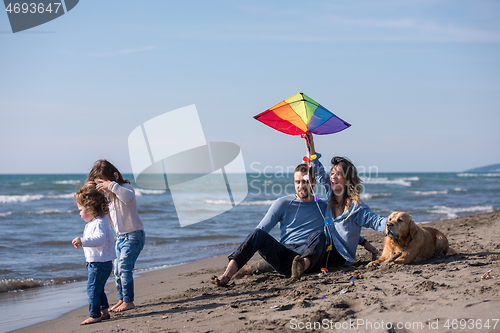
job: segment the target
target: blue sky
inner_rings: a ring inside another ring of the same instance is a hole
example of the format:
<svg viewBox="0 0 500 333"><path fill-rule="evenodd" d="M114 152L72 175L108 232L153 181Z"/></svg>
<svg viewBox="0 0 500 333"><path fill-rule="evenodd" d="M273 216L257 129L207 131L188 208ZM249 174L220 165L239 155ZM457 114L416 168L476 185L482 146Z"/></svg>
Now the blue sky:
<svg viewBox="0 0 500 333"><path fill-rule="evenodd" d="M381 172L457 171L500 162L500 2L496 1L224 1L151 1L84 0L62 17L24 32L12 34L6 13L0 13L0 60L2 67L0 78L0 173L86 173L97 159L106 158L114 162L122 172L131 172L127 136L140 124L163 113L192 104L196 105L207 141L234 142L240 146L248 171L267 166L277 168L297 165L305 154L303 139L276 132L251 117L298 92L303 92L351 124L351 128L337 134L316 137L317 150L327 157L342 155L351 158L357 166L376 167Z"/></svg>

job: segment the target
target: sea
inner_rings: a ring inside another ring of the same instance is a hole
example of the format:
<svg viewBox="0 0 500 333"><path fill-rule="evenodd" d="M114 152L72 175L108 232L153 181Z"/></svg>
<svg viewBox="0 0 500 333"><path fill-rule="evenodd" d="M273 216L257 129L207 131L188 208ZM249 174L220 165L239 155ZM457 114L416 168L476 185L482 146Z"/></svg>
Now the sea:
<svg viewBox="0 0 500 333"><path fill-rule="evenodd" d="M18 175L0 175L0 294L0 333L56 318L67 312L87 304L85 283L86 279L85 259L82 251L74 248L71 244L72 239L82 235L85 223L80 217L74 198L75 191L85 182L86 174ZM207 220L183 227L179 224L173 199L168 190L141 189L135 184L133 175L125 175L135 189L139 214L144 224L147 237L146 245L136 263L136 274L150 270L178 266L198 259L230 254L260 221L276 198L289 194L294 194L293 173L247 173L248 194L243 202L228 211ZM412 215L415 222L422 223L493 211L500 209L500 173L378 173L365 175L362 199L377 214L387 216L393 211L404 211ZM192 205L193 211L214 209L229 203L219 200L200 200L200 192L209 193L213 190L209 182L192 193L184 193L183 201ZM325 197L325 191L318 185L315 192L320 197ZM278 239L279 233L277 226L272 233Z"/></svg>

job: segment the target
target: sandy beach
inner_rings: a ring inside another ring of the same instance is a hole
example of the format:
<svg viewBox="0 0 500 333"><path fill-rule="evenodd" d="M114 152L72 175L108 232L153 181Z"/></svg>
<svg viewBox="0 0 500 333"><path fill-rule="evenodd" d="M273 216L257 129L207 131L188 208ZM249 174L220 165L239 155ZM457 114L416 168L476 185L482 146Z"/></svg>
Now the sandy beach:
<svg viewBox="0 0 500 333"><path fill-rule="evenodd" d="M300 330L374 332L500 332L500 210L490 213L433 222L426 225L436 227L446 235L458 254L444 258L435 258L425 262L407 265L385 264L380 267L365 267L372 259L364 249L359 248L355 266L332 269L328 275L309 274L296 282L275 273L260 274L231 281L227 287L218 287L210 283L210 276L222 274L227 261L225 256L196 261L186 265L144 273L136 281L136 309L118 314L112 314L111 319L92 325L78 326L88 315L87 306L71 312L59 318L21 329L14 332L58 333L75 332L226 332L249 331L296 331ZM383 235L372 231L362 233L381 253ZM108 296L111 303L117 302L113 284L108 284L105 290L113 290Z"/></svg>

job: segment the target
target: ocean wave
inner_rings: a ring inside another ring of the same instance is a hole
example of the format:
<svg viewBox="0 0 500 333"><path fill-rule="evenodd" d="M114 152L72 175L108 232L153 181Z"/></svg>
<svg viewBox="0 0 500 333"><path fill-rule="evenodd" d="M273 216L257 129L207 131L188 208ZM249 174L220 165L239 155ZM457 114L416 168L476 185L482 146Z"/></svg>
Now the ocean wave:
<svg viewBox="0 0 500 333"><path fill-rule="evenodd" d="M34 184L34 182L24 182L26 183L22 183L19 185L24 186L29 186Z"/></svg>
<svg viewBox="0 0 500 333"><path fill-rule="evenodd" d="M263 205L266 206L271 205L277 200L259 200L255 201L249 201L241 202L240 205L249 206L259 206Z"/></svg>
<svg viewBox="0 0 500 333"><path fill-rule="evenodd" d="M66 210L48 209L44 210L37 211L31 212L27 212L31 214L33 213L36 214L70 214L74 212L75 211L67 210Z"/></svg>
<svg viewBox="0 0 500 333"><path fill-rule="evenodd" d="M482 206L474 206L459 208L452 208L444 206L435 206L428 212L438 214L443 214L447 215L447 218L457 218L459 213L483 213L490 212L494 211L494 210L493 206L489 205L486 205Z"/></svg>
<svg viewBox="0 0 500 333"><path fill-rule="evenodd" d="M262 200L260 201L254 201L242 202L238 205L247 206L258 206L263 205L267 206L271 205L276 201L274 200ZM233 204L229 201L225 200L204 200L205 203L216 205L231 205Z"/></svg>
<svg viewBox="0 0 500 333"><path fill-rule="evenodd" d="M500 177L500 173L460 173L456 175L459 177Z"/></svg>
<svg viewBox="0 0 500 333"><path fill-rule="evenodd" d="M50 247L65 246L71 245L71 241L65 240L46 240L48 241L43 241L36 243L35 242L35 246L46 246ZM54 271L53 267L49 267L50 272L51 271ZM63 269L67 268L68 267L63 267Z"/></svg>
<svg viewBox="0 0 500 333"><path fill-rule="evenodd" d="M68 185L76 185L81 183L81 181L79 180L65 180L61 181L54 181L53 184Z"/></svg>
<svg viewBox="0 0 500 333"><path fill-rule="evenodd" d="M4 213L0 213L0 217L6 217L12 215L12 212L8 212Z"/></svg>
<svg viewBox="0 0 500 333"><path fill-rule="evenodd" d="M150 195L160 195L166 193L166 191L164 190L150 190L134 188L135 194L138 196L142 196L143 194Z"/></svg>
<svg viewBox="0 0 500 333"><path fill-rule="evenodd" d="M373 198L377 198L384 197L392 196L392 193L373 193L375 194L368 193L364 192L366 193L362 193L360 197L361 197L362 200L368 200Z"/></svg>
<svg viewBox="0 0 500 333"><path fill-rule="evenodd" d="M6 292L21 291L27 289L46 286L57 284L64 284L70 282L76 282L77 280L73 278L67 278L45 279L32 278L26 277L28 278L12 279L0 279L0 292Z"/></svg>
<svg viewBox="0 0 500 333"><path fill-rule="evenodd" d="M0 195L0 203L10 203L25 202L29 202L42 199L44 196L40 194L35 194L37 195Z"/></svg>
<svg viewBox="0 0 500 333"><path fill-rule="evenodd" d="M203 235L187 236L183 236L177 237L174 239L169 239L169 241L178 242L182 242L184 241L189 242L205 240L217 240L221 239L226 240L230 238L240 238L240 236L236 235L231 235L223 234L221 235Z"/></svg>
<svg viewBox="0 0 500 333"><path fill-rule="evenodd" d="M441 191L408 191L408 193L412 193L412 194L428 196L429 195L447 194L448 194L448 190L445 190Z"/></svg>
<svg viewBox="0 0 500 333"><path fill-rule="evenodd" d="M69 194L53 195L49 195L45 196L48 198L55 199L74 199L74 193L67 193Z"/></svg>
<svg viewBox="0 0 500 333"><path fill-rule="evenodd" d="M412 186L411 181L418 181L419 179L418 177L398 178L392 179L381 177L382 178L362 177L363 183L366 184L382 185L383 184L397 185L406 186Z"/></svg>
<svg viewBox="0 0 500 333"><path fill-rule="evenodd" d="M11 203L17 203L22 202L22 203L34 201L44 199L42 198L57 199L73 199L74 197L74 193L67 193L69 194L51 195L34 194L30 195L0 195L0 204Z"/></svg>

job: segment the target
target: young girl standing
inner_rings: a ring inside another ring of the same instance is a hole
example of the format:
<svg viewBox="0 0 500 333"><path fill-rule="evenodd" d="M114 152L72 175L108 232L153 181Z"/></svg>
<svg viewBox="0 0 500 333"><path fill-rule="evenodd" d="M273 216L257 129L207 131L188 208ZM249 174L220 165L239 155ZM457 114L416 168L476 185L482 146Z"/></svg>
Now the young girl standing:
<svg viewBox="0 0 500 333"><path fill-rule="evenodd" d="M109 199L109 216L117 237L115 248L117 257L114 271L119 302L110 309L112 312L121 312L135 308L134 301L134 293L133 270L137 259L145 243L145 235L143 224L138 215L135 192L129 181L124 179L116 167L107 160L100 160L95 163L88 176L87 183L94 183L97 189L107 194Z"/></svg>
<svg viewBox="0 0 500 333"><path fill-rule="evenodd" d="M112 260L116 258L115 252L113 248L114 241L106 215L108 212L108 202L104 195L91 186L86 186L78 191L75 195L78 208L81 216L86 223L82 238L76 237L72 242L75 248L83 247L84 252L87 264L88 276L87 292L88 296L90 317L80 324L83 325L99 322L104 319L109 319L110 317L108 310L109 306L104 289L107 280L112 270Z"/></svg>

